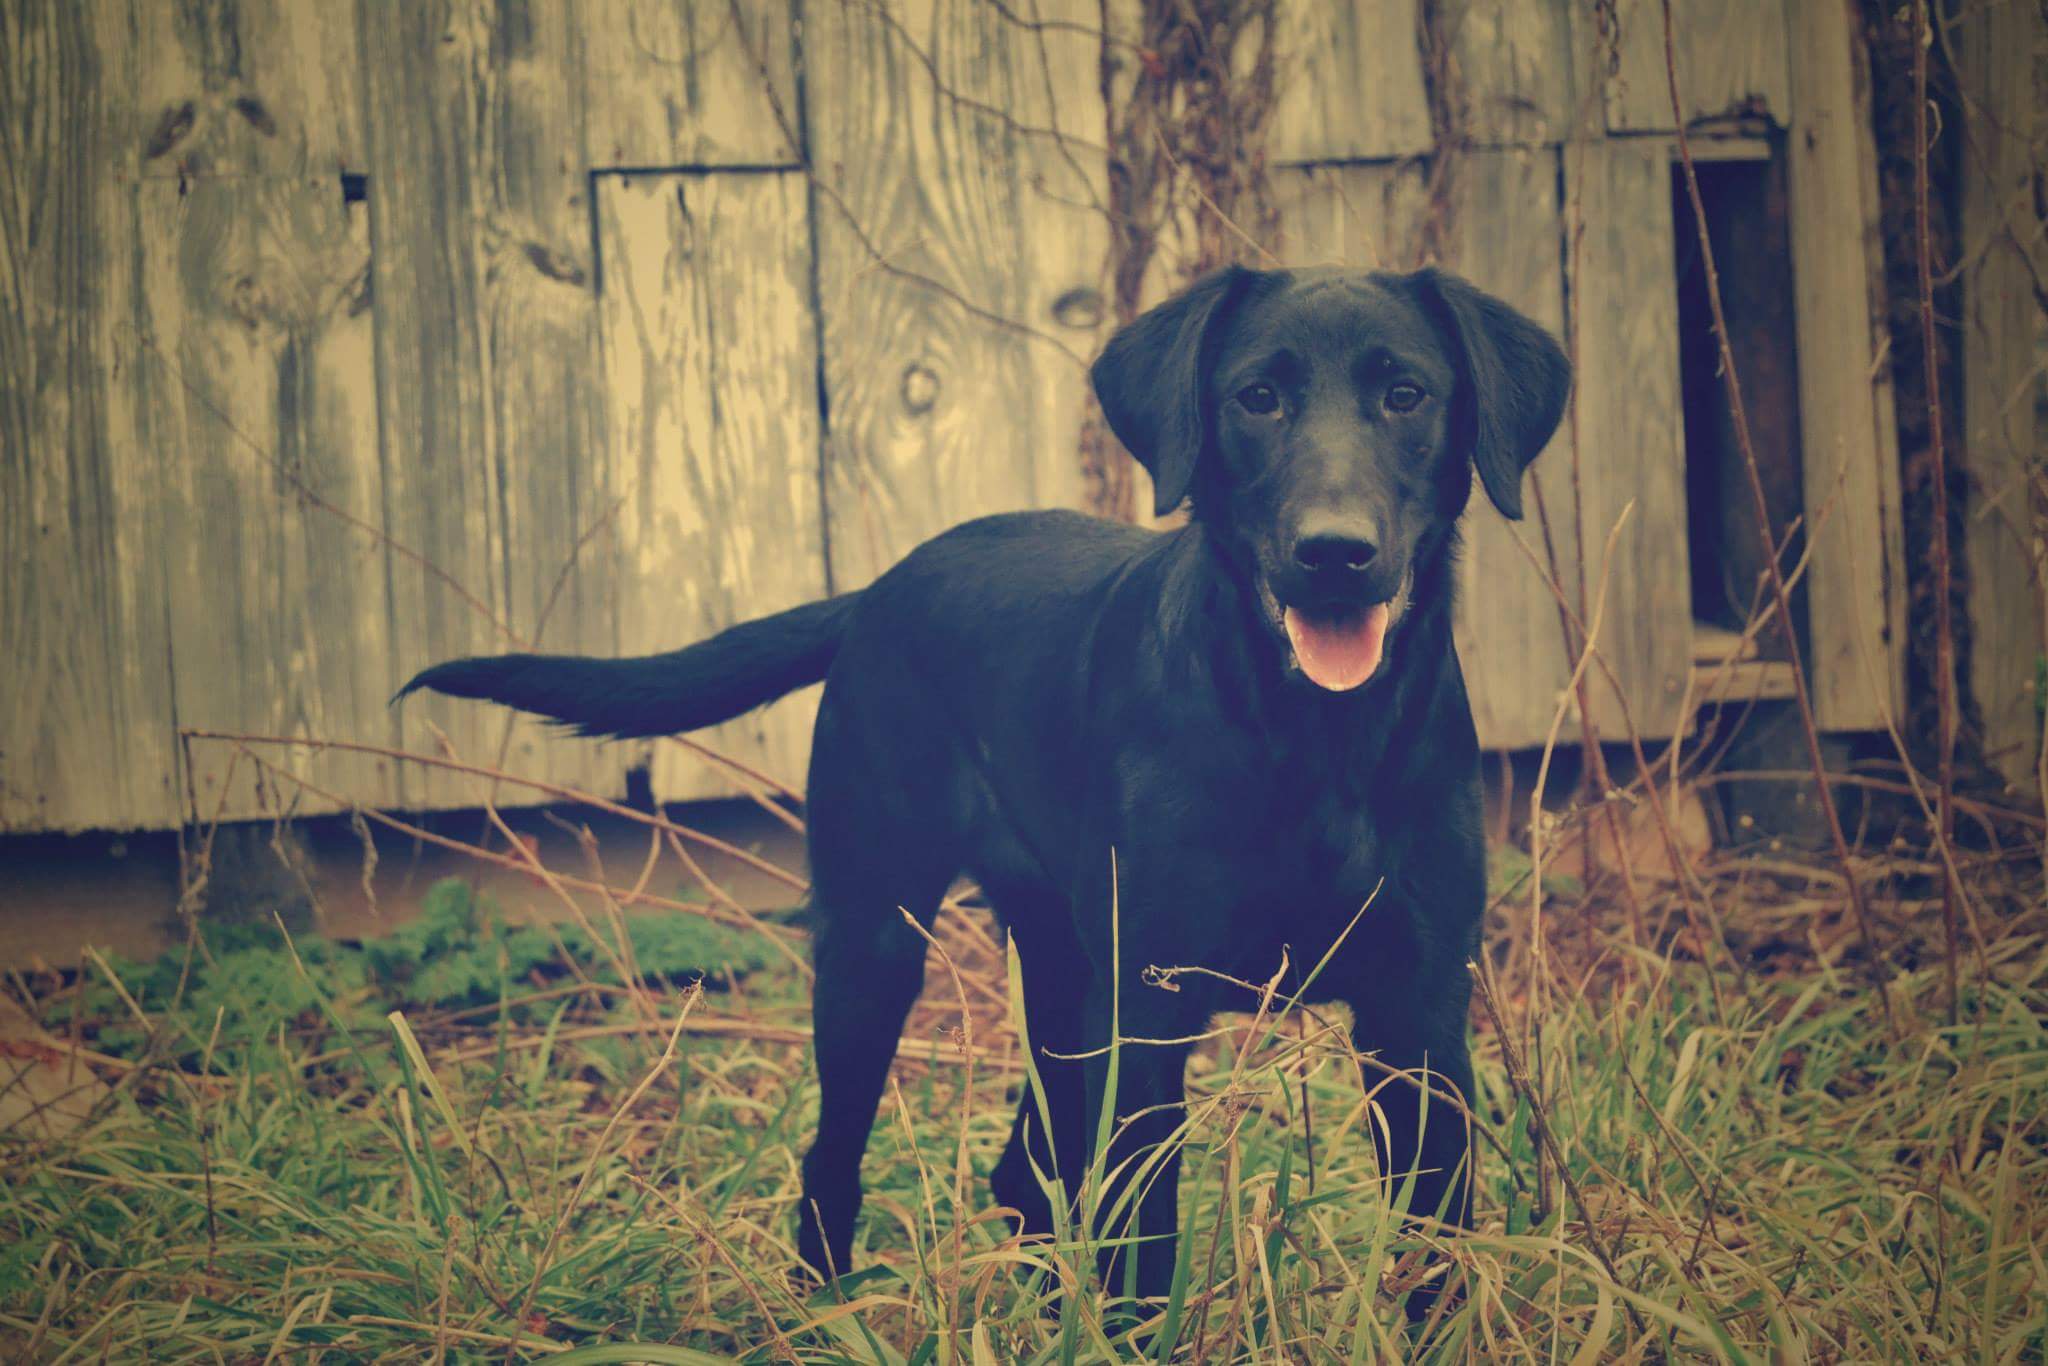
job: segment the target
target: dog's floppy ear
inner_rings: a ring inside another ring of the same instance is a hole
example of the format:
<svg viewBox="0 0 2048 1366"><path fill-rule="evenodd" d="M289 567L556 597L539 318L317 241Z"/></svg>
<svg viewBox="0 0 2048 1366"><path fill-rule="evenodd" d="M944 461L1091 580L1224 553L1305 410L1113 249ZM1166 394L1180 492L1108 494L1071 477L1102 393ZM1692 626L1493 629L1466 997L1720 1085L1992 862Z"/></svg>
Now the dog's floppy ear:
<svg viewBox="0 0 2048 1366"><path fill-rule="evenodd" d="M1187 495L1198 459L1208 441L1201 391L1207 344L1217 323L1262 274L1234 265L1203 278L1177 297L1146 312L1113 336L1091 368L1091 380L1110 430L1154 478L1156 516L1171 512Z"/></svg>
<svg viewBox="0 0 2048 1366"><path fill-rule="evenodd" d="M1561 421L1572 380L1569 360L1549 332L1504 302L1451 275L1432 268L1417 272L1409 279L1461 349L1460 397L1453 416L1454 438L1468 446L1473 463L1492 502L1509 519L1522 516L1521 482L1524 471L1542 450Z"/></svg>

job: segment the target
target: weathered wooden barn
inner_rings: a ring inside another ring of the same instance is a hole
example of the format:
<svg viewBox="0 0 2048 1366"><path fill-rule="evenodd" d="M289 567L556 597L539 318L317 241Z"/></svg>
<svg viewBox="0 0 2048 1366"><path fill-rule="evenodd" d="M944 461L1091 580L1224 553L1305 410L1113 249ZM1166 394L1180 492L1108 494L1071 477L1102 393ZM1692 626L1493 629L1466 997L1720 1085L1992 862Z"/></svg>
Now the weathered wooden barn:
<svg viewBox="0 0 2048 1366"><path fill-rule="evenodd" d="M1107 334L1106 104L1143 51L1116 34L1117 0L506 0L502 3L64 1L3 7L0 323L0 830L166 827L197 816L476 805L486 784L360 752L301 755L305 790L260 781L197 731L348 741L434 754L437 728L464 758L614 794L648 748L568 742L482 707L386 700L412 670L449 656L514 648L611 654L673 647L735 620L861 584L926 535L981 512L1078 502L1086 362ZM1284 0L1275 29L1280 92L1266 146L1285 260L1406 266L1431 253L1570 336L1580 377L1572 419L1536 469L1548 522L1512 526L1475 504L1464 591L1465 659L1485 744L1526 748L1552 734L1570 664L1540 561L1550 552L1594 594L1616 520L1600 643L1627 701L1590 682L1603 732L1671 736L1699 706L1695 659L1719 657L1753 601L1755 535L1718 408L1691 211L1673 177L1676 151L1659 0ZM1803 519L1805 623L1821 725L1880 730L1898 707L1902 603L1898 462L1882 354L1869 97L1843 0L1680 0L1674 50L1744 379L1777 510ZM811 698L797 697L706 738L776 776L799 778ZM722 772L667 744L653 747L654 791L668 799L728 792ZM1784 687L1766 648L1717 685L1748 695ZM1151 292L1176 283L1169 252Z"/></svg>

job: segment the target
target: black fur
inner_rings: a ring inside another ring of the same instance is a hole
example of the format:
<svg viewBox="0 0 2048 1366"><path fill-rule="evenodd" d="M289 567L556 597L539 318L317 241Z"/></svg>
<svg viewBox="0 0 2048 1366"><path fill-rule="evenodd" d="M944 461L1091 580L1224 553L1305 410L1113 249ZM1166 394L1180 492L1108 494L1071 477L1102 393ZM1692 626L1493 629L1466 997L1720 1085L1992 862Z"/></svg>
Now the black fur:
<svg viewBox="0 0 2048 1366"><path fill-rule="evenodd" d="M664 654L618 659L517 654L449 661L426 669L410 680L393 698L394 703L421 688L457 697L489 700L562 722L577 735L623 739L683 733L722 722L796 689L822 680L836 655L857 594L846 594L738 625L704 642Z"/></svg>
<svg viewBox="0 0 2048 1366"><path fill-rule="evenodd" d="M1102 1049L1116 1008L1126 1039L1173 1040L1202 1032L1213 1012L1252 1004L1240 989L1191 973L1165 991L1145 969L1196 965L1260 983L1287 957L1294 984L1329 954L1309 997L1349 1003L1359 1045L1468 1096L1467 974L1485 892L1477 746L1451 631L1455 530L1475 471L1503 513L1519 513L1519 476L1559 421L1569 373L1555 342L1516 312L1451 277L1231 271L1148 314L1111 342L1092 374L1111 427L1153 473L1162 509L1192 495L1195 517L1185 529L1160 534L1056 511L988 517L935 537L860 593L746 625L673 655L630 661L471 660L430 670L408 685L495 699L605 734L635 735L714 722L825 673L807 793L816 922L815 1032L822 1098L817 1138L805 1159L799 1250L823 1274L849 1269L862 1157L903 1019L922 984L926 946L897 908L927 922L956 874L976 877L1007 926L1023 962L1026 1013L1051 1109L1049 1136L1027 1092L991 1184L1029 1232L1050 1232L1054 1213L1032 1166L1078 1186L1108 1075ZM1469 1214L1467 1131L1454 1108L1411 1087L1383 1090L1382 1170L1414 1176L1410 1209L1461 1223ZM1110 1168L1173 1132L1187 1045L1151 1042L1122 1048ZM1326 691L1303 676L1285 622L1341 620L1376 603L1393 619L1376 672L1351 692ZM1136 1290L1163 1294L1174 1267L1178 1158L1168 1155L1137 1205ZM1112 955L1112 895L1122 954Z"/></svg>
<svg viewBox="0 0 2048 1366"><path fill-rule="evenodd" d="M1536 458L1561 419L1569 391L1569 361L1548 334L1501 301L1452 276L1431 269L1417 275L1438 308L1447 330L1460 339L1462 352L1459 426L1471 446L1473 462L1491 499L1505 516L1518 520L1522 517L1520 486L1524 471ZM1481 393L1488 398L1484 405L1473 401Z"/></svg>

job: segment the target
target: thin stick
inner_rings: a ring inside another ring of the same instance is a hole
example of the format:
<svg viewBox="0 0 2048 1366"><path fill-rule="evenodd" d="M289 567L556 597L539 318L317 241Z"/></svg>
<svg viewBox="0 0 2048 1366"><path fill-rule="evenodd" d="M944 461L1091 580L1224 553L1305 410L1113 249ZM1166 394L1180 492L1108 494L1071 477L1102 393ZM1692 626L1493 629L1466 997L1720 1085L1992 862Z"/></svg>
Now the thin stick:
<svg viewBox="0 0 2048 1366"><path fill-rule="evenodd" d="M435 756L373 744L314 738L180 728L180 736L228 742L241 746L256 744L369 754L461 773L499 779L565 800L587 805L612 815L685 838L736 860L802 893L810 887L806 880L731 843L674 822L664 816L641 811L576 788L442 756ZM278 766L270 765L271 769L298 782L302 787L345 808L361 809Z"/></svg>
<svg viewBox="0 0 2048 1366"><path fill-rule="evenodd" d="M1915 0L1913 9L1914 223L1919 304L1933 476L1936 625L1937 789L1936 840L1944 850L1952 843L1954 819L1954 650L1946 461L1933 301L1929 197L1929 136L1927 122L1927 47L1932 38L1926 0ZM1959 1015L1958 950L1955 877L1946 874L1942 881L1942 911L1946 942L1946 976L1949 1022L1955 1024Z"/></svg>
<svg viewBox="0 0 2048 1366"><path fill-rule="evenodd" d="M452 838L371 808L359 808L366 818L416 840L452 850L524 874L532 871L520 860ZM642 904L694 914L739 928L759 928L721 908L643 893L636 898ZM242 750L257 765L338 806L349 805L340 795L324 788L247 750ZM617 895L618 891L574 875L558 874L558 880L568 886L595 893Z"/></svg>
<svg viewBox="0 0 2048 1366"><path fill-rule="evenodd" d="M807 985L815 980L815 973L812 965L796 952L784 938L770 933L767 927L755 914L736 899L708 874L672 832L666 837L673 852L695 880L730 912L775 944Z"/></svg>
<svg viewBox="0 0 2048 1366"><path fill-rule="evenodd" d="M801 1024L771 1024L745 1018L699 1014L687 1021L682 1030L687 1034L738 1038L764 1044L804 1046L814 1042L813 1027ZM978 1044L971 1055L932 1049L930 1037L902 1036L897 1043L903 1063L963 1063L970 1056L979 1065L1009 1072L1021 1072L1022 1063L1005 1063L1007 1054ZM548 1046L551 1039L543 1032L508 1037L502 1045L496 1040L446 1055L451 1062L462 1063L480 1061L495 1057L501 1046L507 1051L520 1051ZM570 1027L557 1030L553 1043L644 1034L657 1027L643 1022L623 1022L610 1024ZM311 1061L330 1060L339 1054L319 1055Z"/></svg>
<svg viewBox="0 0 2048 1366"><path fill-rule="evenodd" d="M1585 1226L1590 1247L1615 1286L1623 1285L1617 1266L1593 1218L1592 1213L1549 1124L1546 1108L1534 1089L1519 1052L1507 1030L1488 977L1477 960L1468 960L1467 968L1473 978L1485 1010L1494 1025L1501 1050L1503 1064L1514 1090L1529 1101L1532 1127L1543 1148L1547 1150L1573 1204ZM1644 1327L1632 1304L1625 1304L1639 1334Z"/></svg>
<svg viewBox="0 0 2048 1366"><path fill-rule="evenodd" d="M677 734L663 738L715 764L793 801L802 801L802 793L761 770L687 735ZM777 817L799 833L803 831L803 822L786 810L770 802L763 802ZM763 800L760 794L753 793L758 803Z"/></svg>

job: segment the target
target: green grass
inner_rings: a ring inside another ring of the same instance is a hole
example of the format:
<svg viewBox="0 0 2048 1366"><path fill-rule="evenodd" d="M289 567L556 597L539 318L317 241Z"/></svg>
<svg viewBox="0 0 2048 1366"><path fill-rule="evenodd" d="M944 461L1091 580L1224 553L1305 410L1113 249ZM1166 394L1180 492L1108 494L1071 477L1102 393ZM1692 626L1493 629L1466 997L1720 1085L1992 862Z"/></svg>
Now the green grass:
<svg viewBox="0 0 2048 1366"><path fill-rule="evenodd" d="M1086 1287L1094 1258L1078 1232L1063 1246L1019 1245L989 1209L986 1182L1023 1076L1001 1014L974 1003L974 1055L931 1026L960 1016L943 970L914 1022L933 1042L907 1051L875 1129L855 1272L835 1293L804 1293L790 1283L796 1164L815 1107L800 979L779 958L685 917L629 921L634 951L506 928L442 888L407 936L366 949L245 931L153 965L107 963L74 982L39 984L43 1026L111 1058L91 1121L55 1139L18 1129L0 1141L0 1355L34 1360L519 1359L579 1350L576 1361L1559 1360L2042 1360L2048 1352L2048 1034L2048 940L2006 937L1949 1024L1937 964L1898 981L1896 1040L1862 979L1810 956L1710 988L1706 968L1611 952L1585 989L1497 968L1502 1011L1532 1086L1511 1085L1496 1034L1474 1034L1482 1116L1502 1148L1481 1159L1481 1230L1448 1244L1463 1293L1414 1330L1399 1307L1428 1238L1401 1230L1381 1199L1363 1129L1371 1072L1325 1022L1299 1015L1232 1030L1197 1056L1185 1135L1183 1279L1171 1304L1119 1315ZM677 981L708 970L714 990L657 991L637 1006L604 965L623 959ZM1571 1181L1537 1158L1553 1144Z"/></svg>

